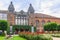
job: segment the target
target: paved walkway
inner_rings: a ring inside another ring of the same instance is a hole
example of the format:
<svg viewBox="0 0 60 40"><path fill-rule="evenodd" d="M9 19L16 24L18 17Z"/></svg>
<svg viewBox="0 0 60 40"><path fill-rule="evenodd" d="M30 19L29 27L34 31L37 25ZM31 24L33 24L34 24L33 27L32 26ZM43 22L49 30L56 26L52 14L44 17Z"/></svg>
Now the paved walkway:
<svg viewBox="0 0 60 40"><path fill-rule="evenodd" d="M54 40L60 40L60 38L56 37L52 37L53 39Z"/></svg>

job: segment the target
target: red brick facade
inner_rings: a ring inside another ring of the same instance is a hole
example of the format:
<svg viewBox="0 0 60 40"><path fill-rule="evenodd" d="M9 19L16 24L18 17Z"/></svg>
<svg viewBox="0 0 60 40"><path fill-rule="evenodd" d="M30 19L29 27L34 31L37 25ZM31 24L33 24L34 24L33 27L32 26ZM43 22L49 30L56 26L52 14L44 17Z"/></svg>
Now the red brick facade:
<svg viewBox="0 0 60 40"><path fill-rule="evenodd" d="M8 13L7 18L8 21L10 25L14 25L15 23L15 15L12 13Z"/></svg>
<svg viewBox="0 0 60 40"><path fill-rule="evenodd" d="M42 23L44 23L42 21L44 21L45 23L48 23L48 22L54 22L58 24L60 24L60 18L54 17L53 16L47 15L46 14L41 14L41 13L33 13L33 14L29 14L29 23L27 24L32 25L34 26L37 27L37 31L40 31L41 32L43 30L43 26ZM15 16L16 16L15 13L11 13L7 11L0 11L0 13L6 13L7 14L7 20L9 22L10 25L15 25L16 23L15 23L15 19L16 17ZM38 23L36 24L36 21L38 21ZM37 25L37 26L36 26Z"/></svg>
<svg viewBox="0 0 60 40"><path fill-rule="evenodd" d="M50 22L54 22L58 24L60 24L60 18L53 17L49 15L42 14L41 16L41 14L37 15L39 13L35 14L33 14L35 15L31 14L29 20L29 24L32 25L36 26L36 20L40 21L39 22L37 28L38 31L39 29L40 33L43 29L42 21L44 20L46 24L47 23L50 21ZM44 16L44 17L40 17L43 16ZM45 16L46 16L47 17L45 17ZM49 18L49 16L50 16L50 17Z"/></svg>

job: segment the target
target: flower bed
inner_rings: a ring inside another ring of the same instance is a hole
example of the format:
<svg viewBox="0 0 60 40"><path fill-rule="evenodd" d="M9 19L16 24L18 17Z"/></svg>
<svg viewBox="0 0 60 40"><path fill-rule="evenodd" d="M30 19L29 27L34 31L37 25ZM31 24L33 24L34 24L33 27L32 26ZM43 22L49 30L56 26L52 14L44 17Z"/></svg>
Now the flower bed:
<svg viewBox="0 0 60 40"><path fill-rule="evenodd" d="M20 33L19 36L27 39L28 40L53 40L51 37L51 36L45 34L41 34L31 33L27 34L29 33Z"/></svg>

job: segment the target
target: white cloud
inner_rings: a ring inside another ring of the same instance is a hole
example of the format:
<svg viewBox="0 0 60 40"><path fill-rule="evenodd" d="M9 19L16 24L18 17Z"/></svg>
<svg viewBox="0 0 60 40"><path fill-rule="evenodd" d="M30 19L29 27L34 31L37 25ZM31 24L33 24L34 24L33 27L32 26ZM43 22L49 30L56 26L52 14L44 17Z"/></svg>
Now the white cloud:
<svg viewBox="0 0 60 40"><path fill-rule="evenodd" d="M44 0L46 1L42 0L41 3L41 9L40 9L42 13L54 16L59 17L60 17L60 7L59 4L60 6L60 1L58 0Z"/></svg>
<svg viewBox="0 0 60 40"><path fill-rule="evenodd" d="M7 10L8 7L11 1L13 1L14 6L16 10L17 11L18 11L22 10L27 11L30 3L32 3L33 6L35 10L35 12L39 12L50 15L58 17L60 17L60 0L28 0L24 1L24 0L23 1L19 0L0 0L0 10Z"/></svg>

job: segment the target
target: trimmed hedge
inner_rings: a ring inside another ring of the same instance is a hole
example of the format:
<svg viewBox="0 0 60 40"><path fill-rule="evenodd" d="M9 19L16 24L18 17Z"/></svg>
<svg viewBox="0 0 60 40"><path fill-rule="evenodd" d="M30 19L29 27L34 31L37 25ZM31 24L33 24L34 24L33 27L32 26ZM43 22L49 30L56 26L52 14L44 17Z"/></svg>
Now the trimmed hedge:
<svg viewBox="0 0 60 40"><path fill-rule="evenodd" d="M60 30L60 26L57 25L57 23L50 23L52 22L45 24L44 26L44 30L47 31L56 31Z"/></svg>
<svg viewBox="0 0 60 40"><path fill-rule="evenodd" d="M15 28L19 29L19 30L23 28L24 29L29 29L30 33L31 31L31 27L33 26L25 25L13 25L13 33L15 30ZM34 32L36 32L36 27L34 27Z"/></svg>

